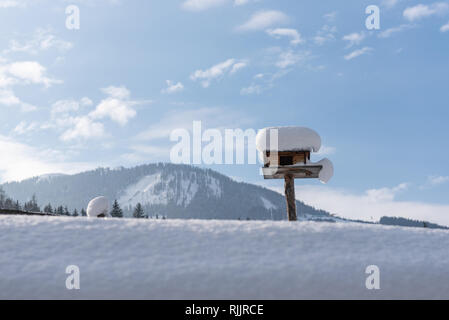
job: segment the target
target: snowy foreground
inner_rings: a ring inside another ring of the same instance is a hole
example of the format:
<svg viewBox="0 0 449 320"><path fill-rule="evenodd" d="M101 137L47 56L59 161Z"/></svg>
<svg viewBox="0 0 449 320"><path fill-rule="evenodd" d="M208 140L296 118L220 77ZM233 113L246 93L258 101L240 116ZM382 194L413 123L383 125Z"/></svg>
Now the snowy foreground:
<svg viewBox="0 0 449 320"><path fill-rule="evenodd" d="M449 232L445 231L342 223L235 222L228 221L146 220L25 217L0 216L0 299L45 298L65 299L70 298L204 299L290 299L313 298L361 298L365 299L404 298L449 298ZM377 265L380 269L380 290L367 290L365 268L370 265ZM80 290L66 290L67 265L77 265L80 270Z"/></svg>

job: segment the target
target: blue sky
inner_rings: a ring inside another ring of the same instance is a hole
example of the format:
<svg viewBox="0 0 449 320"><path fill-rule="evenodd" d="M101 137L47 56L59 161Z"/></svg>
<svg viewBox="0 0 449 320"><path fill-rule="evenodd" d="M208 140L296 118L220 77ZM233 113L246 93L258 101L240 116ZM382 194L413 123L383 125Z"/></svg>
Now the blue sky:
<svg viewBox="0 0 449 320"><path fill-rule="evenodd" d="M144 1L96 0L88 1L0 0L0 149L0 181L9 181L52 172L73 173L101 166L118 167L169 160L170 141L167 135L175 128L191 128L193 120L201 120L205 128L262 128L267 126L298 125L315 129L322 136L325 156L334 162L335 176L327 186L311 181L297 181L298 198L317 206L345 216L375 219L382 214L407 216L449 224L449 191L448 112L449 84L449 1L424 2L407 0L367 1L304 1L236 0ZM258 172L258 165L216 165L212 168L240 180L280 189L283 181L263 181ZM380 7L380 30L367 30L365 9L369 4ZM66 6L74 4L80 9L80 30L66 29Z"/></svg>

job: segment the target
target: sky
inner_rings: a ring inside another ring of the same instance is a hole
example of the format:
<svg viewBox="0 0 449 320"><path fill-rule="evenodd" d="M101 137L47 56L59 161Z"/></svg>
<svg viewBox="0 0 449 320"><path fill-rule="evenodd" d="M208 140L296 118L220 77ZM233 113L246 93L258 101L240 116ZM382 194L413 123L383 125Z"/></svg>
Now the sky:
<svg viewBox="0 0 449 320"><path fill-rule="evenodd" d="M311 180L296 180L298 199L341 216L371 220L387 215L424 219L449 225L449 158L447 121L449 117L449 1L375 0L366 1L206 0L146 1L139 0L0 0L0 182L19 180L47 173L75 173L99 167L125 167L170 160L170 151L176 142L170 141L170 134L179 127L192 131L193 121L201 121L203 128L258 130L265 127L293 125L311 127L321 135L323 147L316 159L329 158L334 163L335 175L326 186ZM201 164L239 180L279 190L284 186L282 180L264 181L259 172L260 164L210 165ZM380 28L368 30L365 22L369 15L365 10L371 4L379 7ZM73 11L73 4L79 11L79 28L73 28Z"/></svg>

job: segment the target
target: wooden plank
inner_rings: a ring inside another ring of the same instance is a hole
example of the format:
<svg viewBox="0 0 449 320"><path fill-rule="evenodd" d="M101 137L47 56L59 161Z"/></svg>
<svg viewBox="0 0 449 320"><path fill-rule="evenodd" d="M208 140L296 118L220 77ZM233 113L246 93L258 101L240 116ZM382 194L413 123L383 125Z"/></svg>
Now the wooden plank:
<svg viewBox="0 0 449 320"><path fill-rule="evenodd" d="M272 167L267 167L261 168L265 179L284 179L285 175L290 175L296 179L306 179L319 178L319 174L322 169L322 166L298 165L292 166L286 166L278 167L280 166Z"/></svg>
<svg viewBox="0 0 449 320"><path fill-rule="evenodd" d="M284 179L285 179L285 183L284 187L287 206L288 220L291 221L297 221L296 204L296 200L294 182L294 177L291 175L286 175Z"/></svg>

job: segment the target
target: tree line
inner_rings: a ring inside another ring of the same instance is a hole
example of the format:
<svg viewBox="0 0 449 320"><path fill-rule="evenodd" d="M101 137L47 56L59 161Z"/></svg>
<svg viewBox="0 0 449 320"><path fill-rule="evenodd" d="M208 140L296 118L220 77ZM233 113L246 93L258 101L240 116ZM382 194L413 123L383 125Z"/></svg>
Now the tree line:
<svg viewBox="0 0 449 320"><path fill-rule="evenodd" d="M63 216L70 216L74 217L83 216L87 216L87 211L83 208L80 210L75 209L71 212L67 206L60 205L58 206L54 206L50 203L44 206L42 211L37 200L36 195L33 195L31 199L23 204L7 196L4 190L0 186L0 209L15 210L36 213L45 213L50 215ZM134 207L132 216L135 218L146 219L152 218L143 208L142 204L139 203ZM115 218L124 218L124 213L117 200L115 200L110 211L110 215ZM158 219L159 215L156 214L155 218ZM165 217L161 218L165 220Z"/></svg>

